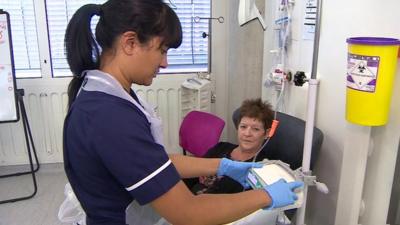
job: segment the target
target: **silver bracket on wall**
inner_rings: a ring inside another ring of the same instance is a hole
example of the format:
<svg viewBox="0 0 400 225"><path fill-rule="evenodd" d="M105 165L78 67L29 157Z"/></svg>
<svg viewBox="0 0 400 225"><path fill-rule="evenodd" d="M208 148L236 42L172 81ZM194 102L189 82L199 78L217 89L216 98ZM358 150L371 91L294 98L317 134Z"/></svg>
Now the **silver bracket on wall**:
<svg viewBox="0 0 400 225"><path fill-rule="evenodd" d="M224 17L220 16L221 17L202 17L196 16L195 18L194 16L194 21L195 23L199 23L201 19L202 20L216 20L220 23L224 23Z"/></svg>

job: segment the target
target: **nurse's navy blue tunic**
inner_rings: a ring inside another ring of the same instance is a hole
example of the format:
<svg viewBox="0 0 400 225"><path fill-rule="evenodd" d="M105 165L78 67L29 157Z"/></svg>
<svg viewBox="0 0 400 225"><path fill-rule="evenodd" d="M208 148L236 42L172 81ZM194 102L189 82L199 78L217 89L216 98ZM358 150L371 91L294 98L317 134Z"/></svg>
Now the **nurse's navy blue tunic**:
<svg viewBox="0 0 400 225"><path fill-rule="evenodd" d="M142 205L151 202L168 191L180 180L180 176L169 159L164 147L156 143L151 133L150 125L144 114L133 104L127 100L100 92L82 90L74 102L64 124L64 155L65 171L73 189L87 215L87 225L105 224L110 225L118 225L125 224L125 209L134 200ZM137 100L136 95L131 91L132 96Z"/></svg>

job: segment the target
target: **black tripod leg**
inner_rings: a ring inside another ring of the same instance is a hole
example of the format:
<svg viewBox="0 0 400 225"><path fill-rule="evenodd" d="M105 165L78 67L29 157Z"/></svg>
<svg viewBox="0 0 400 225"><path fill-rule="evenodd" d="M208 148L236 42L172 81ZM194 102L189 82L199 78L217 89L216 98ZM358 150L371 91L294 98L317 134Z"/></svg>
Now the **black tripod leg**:
<svg viewBox="0 0 400 225"><path fill-rule="evenodd" d="M26 142L28 155L30 164L30 171L27 171L23 172L4 175L0 176L0 178L2 178L27 174L31 174L32 176L33 183L34 187L34 189L33 193L27 196L0 201L0 204L9 203L28 199L32 198L37 192L37 183L35 173L36 172L38 171L40 166L38 160L35 147L34 146L32 135L30 129L28 120L23 100L23 90L20 89L17 91L18 95L18 99L20 106L24 131L25 138ZM34 154L37 166L36 170L33 165L33 160L30 146L31 146L32 143L32 150Z"/></svg>
<svg viewBox="0 0 400 225"><path fill-rule="evenodd" d="M33 139L29 123L25 107L22 96L21 95L20 103L21 109L25 123L24 129L25 133L25 137L27 146L29 146L29 141L30 139L30 143L32 147L32 151L34 155L36 163L36 167L33 172L37 172L39 170L40 166L37 155L36 150ZM32 166L32 161L30 158L30 162ZM27 133L29 136L29 140L28 141ZM28 150L29 152L31 151L29 150ZM31 169L32 171L32 168Z"/></svg>

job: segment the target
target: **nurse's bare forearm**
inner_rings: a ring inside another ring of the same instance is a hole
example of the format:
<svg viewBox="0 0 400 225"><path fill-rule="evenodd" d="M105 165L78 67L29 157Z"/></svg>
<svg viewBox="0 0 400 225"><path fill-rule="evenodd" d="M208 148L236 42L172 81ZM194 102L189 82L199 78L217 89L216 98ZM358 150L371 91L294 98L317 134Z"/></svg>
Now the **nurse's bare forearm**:
<svg viewBox="0 0 400 225"><path fill-rule="evenodd" d="M175 225L206 225L225 224L234 221L247 215L256 210L267 206L271 204L271 200L268 194L262 189L248 191L235 194L204 194L195 196L189 191L184 183L181 180L180 182L163 195L151 203L155 210L171 223ZM170 207L173 203L174 207Z"/></svg>
<svg viewBox="0 0 400 225"><path fill-rule="evenodd" d="M170 154L169 156L174 165L182 178L187 178L203 176L216 174L220 163L220 159L218 159L212 158L214 159L206 158L199 158L190 156L186 156L177 154Z"/></svg>
<svg viewBox="0 0 400 225"><path fill-rule="evenodd" d="M200 215L197 215L198 224L224 224L230 222L235 221L246 216L255 211L259 209L267 206L271 204L271 200L267 193L261 189L238 193L236 194L204 194L195 196L196 200L195 199L196 204L192 206L191 211L199 213ZM200 214L198 211L202 211Z"/></svg>

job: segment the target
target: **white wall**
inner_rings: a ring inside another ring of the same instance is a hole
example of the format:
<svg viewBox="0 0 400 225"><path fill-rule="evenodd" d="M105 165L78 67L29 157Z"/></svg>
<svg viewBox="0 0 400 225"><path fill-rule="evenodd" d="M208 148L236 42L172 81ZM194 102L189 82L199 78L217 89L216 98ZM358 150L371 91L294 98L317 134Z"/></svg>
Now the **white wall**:
<svg viewBox="0 0 400 225"><path fill-rule="evenodd" d="M229 36L229 25L231 22L229 18L229 1L212 1L212 17L218 17L222 16L224 19L224 23L219 23L214 20L212 22L212 31L211 35L212 39L211 57L212 61L211 66L211 75L212 81L214 85L214 91L216 98L215 104L212 104L212 111L216 113L220 117L226 121L229 117L227 111L228 105L226 104L228 97L228 79L227 66L228 62L227 57L229 54L229 50L228 46L230 41ZM224 129L223 138L226 139L227 137L227 128Z"/></svg>
<svg viewBox="0 0 400 225"><path fill-rule="evenodd" d="M227 37L229 54L226 56L228 64L227 71L228 82L227 89L228 96L226 104L227 104L227 112L228 116L226 122L227 122L228 140L235 143L237 141L236 130L231 119L232 115L232 112L240 106L243 100L251 98L257 98L261 97L261 89L260 85L262 78L263 44L263 29L258 19L250 21L243 26L239 26L238 19L238 11L239 1L226 0L229 4L229 30ZM256 0L255 3L263 15L264 4L264 0Z"/></svg>
<svg viewBox="0 0 400 225"><path fill-rule="evenodd" d="M262 79L263 43L263 29L258 20L254 20L241 27L238 23L238 9L239 1L225 0L221 1L212 1L212 17L218 17L223 16L225 21L222 25L214 20L212 22L212 55L211 76L215 85L216 101L213 107L217 115L224 119L226 123L222 140L236 142L236 132L231 117L234 110L239 107L244 99L261 97L261 90L260 83ZM259 8L262 14L264 14L264 0L255 0L256 4Z"/></svg>
<svg viewBox="0 0 400 225"><path fill-rule="evenodd" d="M363 150L362 143L351 143L354 134L350 132L353 128L345 121L345 110L347 51L346 38L354 36L378 36L400 38L399 13L400 1L396 0L375 1L371 0L349 0L323 1L323 7L318 67L318 78L320 82L316 116L316 124L324 133L325 137L321 152L314 172L320 180L326 183L330 189L330 195L324 195L311 190L307 212L307 224L314 225L325 224L329 225L333 224L340 225L353 225L347 222L350 213L357 208L351 208L350 199L345 199L352 194L355 180L362 181L360 177L353 177L353 181L350 179L360 159L355 155L348 154L358 149ZM379 164L391 156L393 160L385 161L389 163L395 160L399 143L400 105L398 101L400 90L399 72L397 72L390 115L390 120L388 125L371 129L371 135L363 139L375 143L371 147L373 153L368 159L366 183L363 193L366 204L364 217L359 221L365 224L381 225L385 223L378 222L371 223L367 215L373 215L377 213L374 209L384 210L388 206L377 198L367 197L374 192L370 189L376 188L377 179L381 179L390 188L393 175L388 168L383 167ZM290 70L303 70L310 73L312 56L312 42L302 40L301 33L304 1L297 0L293 17L293 34L288 61ZM303 118L306 111L306 99L307 85L301 88L290 86L286 94L286 111L290 114ZM274 91L263 88L263 98L274 101L275 97ZM265 46L271 48L270 40L272 30L268 30L266 34ZM269 67L271 58L266 54L264 61L264 66ZM390 189L382 194L383 199L390 195ZM266 5L273 5L273 0L266 0ZM270 68L264 68L264 76ZM382 185L378 189L387 190ZM342 168L349 169L342 172Z"/></svg>

